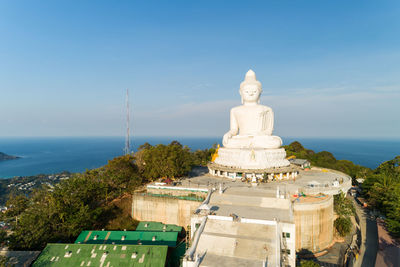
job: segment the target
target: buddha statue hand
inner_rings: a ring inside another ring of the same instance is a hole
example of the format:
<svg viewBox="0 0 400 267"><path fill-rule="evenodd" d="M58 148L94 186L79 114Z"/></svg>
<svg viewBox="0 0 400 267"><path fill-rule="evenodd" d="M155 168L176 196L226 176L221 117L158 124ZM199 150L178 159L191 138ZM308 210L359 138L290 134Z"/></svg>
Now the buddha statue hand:
<svg viewBox="0 0 400 267"><path fill-rule="evenodd" d="M234 134L230 131L228 131L223 137L223 145L226 146L231 138L232 138Z"/></svg>

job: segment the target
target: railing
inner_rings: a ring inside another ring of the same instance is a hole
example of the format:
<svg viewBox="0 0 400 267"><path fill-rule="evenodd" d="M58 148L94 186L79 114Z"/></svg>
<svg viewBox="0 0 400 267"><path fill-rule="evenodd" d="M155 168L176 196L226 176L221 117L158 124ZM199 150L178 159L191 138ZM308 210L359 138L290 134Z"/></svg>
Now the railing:
<svg viewBox="0 0 400 267"><path fill-rule="evenodd" d="M203 201L204 199L203 197L195 196L176 196L168 194L161 194L147 193L143 193L140 195L149 196L158 197L169 198L180 199L184 200L197 201Z"/></svg>
<svg viewBox="0 0 400 267"><path fill-rule="evenodd" d="M204 217L203 218L200 227L197 229L194 235L194 237L192 241L192 246L186 251L185 255L188 259L192 261L193 259L194 252L195 252L201 235L203 231L207 220L207 216L206 216Z"/></svg>

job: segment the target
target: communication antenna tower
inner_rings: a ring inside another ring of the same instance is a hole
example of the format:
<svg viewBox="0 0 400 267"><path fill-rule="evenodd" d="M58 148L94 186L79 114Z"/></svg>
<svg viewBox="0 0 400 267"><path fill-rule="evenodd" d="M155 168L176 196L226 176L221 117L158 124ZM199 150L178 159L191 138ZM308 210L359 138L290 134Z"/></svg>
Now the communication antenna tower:
<svg viewBox="0 0 400 267"><path fill-rule="evenodd" d="M127 130L126 135L124 152L126 156L127 155L131 153L130 150L130 118L129 113L130 115L129 102L129 89L127 89L126 92L126 126Z"/></svg>

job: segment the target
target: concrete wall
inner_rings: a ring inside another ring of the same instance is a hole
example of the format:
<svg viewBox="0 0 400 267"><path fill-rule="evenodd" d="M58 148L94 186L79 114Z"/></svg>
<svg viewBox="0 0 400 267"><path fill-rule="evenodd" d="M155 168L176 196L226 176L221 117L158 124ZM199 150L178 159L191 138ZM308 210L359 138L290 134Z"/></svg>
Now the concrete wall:
<svg viewBox="0 0 400 267"><path fill-rule="evenodd" d="M280 228L280 232L282 240L282 243L281 248L285 247L290 250L290 253L286 256L288 257L289 265L295 267L296 257L296 243L295 245L296 237L296 229L295 224L291 223L284 223L280 222L279 224ZM291 236L287 237L283 237L282 233L287 233Z"/></svg>
<svg viewBox="0 0 400 267"><path fill-rule="evenodd" d="M208 193L206 192L191 191L181 190L162 189L148 188L147 187L147 192L153 194L165 194L175 196L183 196L194 195L205 198L206 197Z"/></svg>
<svg viewBox="0 0 400 267"><path fill-rule="evenodd" d="M294 203L294 217L296 228L296 250L306 249L315 252L321 251L328 247L332 243L333 237L333 197L329 196L327 199L314 202Z"/></svg>
<svg viewBox="0 0 400 267"><path fill-rule="evenodd" d="M183 227L186 229L189 224L190 226L190 218L193 213L201 203L201 202L185 200L170 198L156 197L137 194L133 195L132 202L132 217L137 220L142 221L156 221L168 224L175 224Z"/></svg>

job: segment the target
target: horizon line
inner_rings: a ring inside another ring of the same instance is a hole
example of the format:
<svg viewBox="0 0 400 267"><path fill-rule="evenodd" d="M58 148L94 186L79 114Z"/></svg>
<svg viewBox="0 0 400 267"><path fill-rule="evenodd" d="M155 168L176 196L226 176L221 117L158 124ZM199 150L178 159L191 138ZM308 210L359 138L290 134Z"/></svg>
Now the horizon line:
<svg viewBox="0 0 400 267"><path fill-rule="evenodd" d="M281 138L288 139L294 139L298 138L303 139L347 139L368 140L374 140L378 139L389 140L400 140L400 136L280 136ZM31 138L33 139L38 138L72 138L70 139L77 138L121 138L125 139L125 136L121 135L87 135L59 136L45 136L47 135L39 136L26 136L23 135L19 136L0 136L0 139L8 139ZM131 136L130 140L131 139L140 138L164 138L168 139L181 138L191 138L196 139L207 138L217 138L222 140L222 136L192 136L184 135L180 136L174 135L175 136L169 135L138 135L136 136Z"/></svg>

